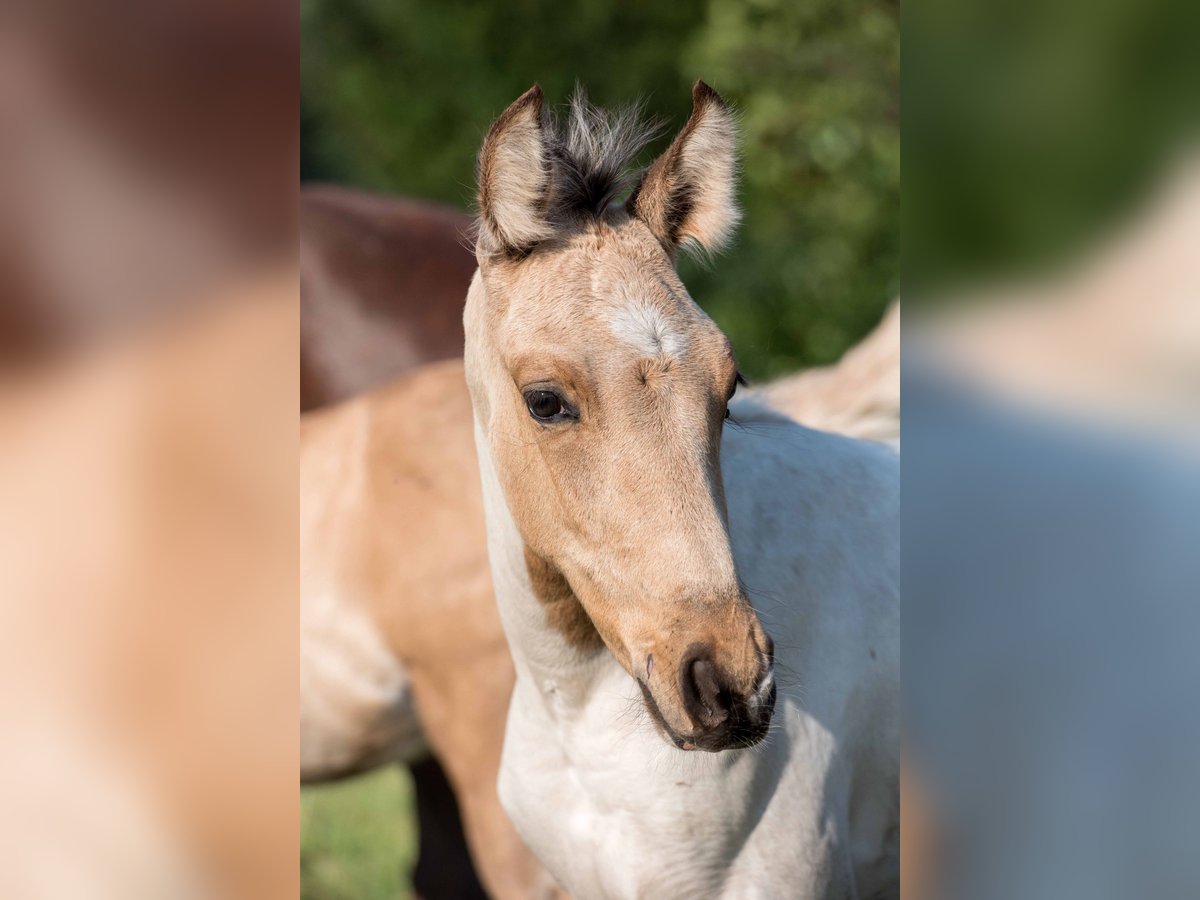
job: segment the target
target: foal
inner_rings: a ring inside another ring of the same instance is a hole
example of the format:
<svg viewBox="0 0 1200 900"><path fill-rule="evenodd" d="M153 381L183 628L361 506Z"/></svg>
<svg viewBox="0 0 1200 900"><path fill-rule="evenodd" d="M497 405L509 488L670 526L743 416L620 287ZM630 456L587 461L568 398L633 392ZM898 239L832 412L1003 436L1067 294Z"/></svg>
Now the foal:
<svg viewBox="0 0 1200 900"><path fill-rule="evenodd" d="M494 900L546 900L550 884L500 807L495 784L514 673L492 592L470 404L461 360L425 366L390 385L327 411L305 414L301 427L302 681L301 714L302 778L332 777L388 760L432 752L450 779L480 878ZM777 409L802 411L806 425L847 434L898 434L898 391L892 392L899 352L899 329L884 324L833 367L766 384L753 395ZM467 896L465 891L422 882L420 873L450 875L456 867L444 863L449 834L421 818L422 845L415 882L423 896ZM417 778L418 802L429 784Z"/></svg>
<svg viewBox="0 0 1200 900"><path fill-rule="evenodd" d="M480 153L478 265L465 307L466 374L472 401L494 588L517 674L499 777L500 799L527 843L574 897L856 897L897 895L899 738L898 459L890 450L801 428L749 404L730 404L739 378L730 342L689 297L673 266L679 247L720 248L735 227L735 121L717 93L698 82L689 122L619 207L623 171L641 143L629 116L610 116L574 100L564 134L554 128L537 86L524 94L492 125Z"/></svg>

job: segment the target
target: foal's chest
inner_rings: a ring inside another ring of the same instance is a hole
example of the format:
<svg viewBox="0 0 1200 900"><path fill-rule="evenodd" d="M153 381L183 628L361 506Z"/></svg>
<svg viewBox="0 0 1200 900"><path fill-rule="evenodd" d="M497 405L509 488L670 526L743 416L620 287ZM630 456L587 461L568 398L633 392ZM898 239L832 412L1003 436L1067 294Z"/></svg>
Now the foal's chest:
<svg viewBox="0 0 1200 900"><path fill-rule="evenodd" d="M671 770L661 755L677 753L668 747L636 760L625 759L615 746L610 754L561 755L560 748L518 755L507 752L499 783L505 806L525 840L574 898L712 897L736 851L737 840L727 827L714 824L695 811L705 808L704 795L713 787Z"/></svg>

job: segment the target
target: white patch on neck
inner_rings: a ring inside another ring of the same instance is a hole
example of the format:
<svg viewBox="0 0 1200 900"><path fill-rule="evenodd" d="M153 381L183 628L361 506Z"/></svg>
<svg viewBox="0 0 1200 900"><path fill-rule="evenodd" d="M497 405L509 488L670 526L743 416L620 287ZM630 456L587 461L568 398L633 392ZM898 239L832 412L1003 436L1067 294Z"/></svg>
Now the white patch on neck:
<svg viewBox="0 0 1200 900"><path fill-rule="evenodd" d="M646 355L657 356L663 354L679 356L685 348L685 340L682 334L672 328L661 311L655 306L645 303L639 303L617 309L610 321L610 326L615 337L633 346Z"/></svg>

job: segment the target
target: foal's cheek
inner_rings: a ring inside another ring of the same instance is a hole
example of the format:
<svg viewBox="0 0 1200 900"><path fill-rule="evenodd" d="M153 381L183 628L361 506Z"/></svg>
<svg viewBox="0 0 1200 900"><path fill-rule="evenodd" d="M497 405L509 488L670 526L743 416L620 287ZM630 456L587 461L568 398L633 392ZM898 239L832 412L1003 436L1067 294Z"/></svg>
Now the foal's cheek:
<svg viewBox="0 0 1200 900"><path fill-rule="evenodd" d="M612 604L607 604L610 608L593 615L593 622L609 650L624 670L636 679L640 676L637 647L640 642L630 638L630 631L623 627L620 611L611 609Z"/></svg>

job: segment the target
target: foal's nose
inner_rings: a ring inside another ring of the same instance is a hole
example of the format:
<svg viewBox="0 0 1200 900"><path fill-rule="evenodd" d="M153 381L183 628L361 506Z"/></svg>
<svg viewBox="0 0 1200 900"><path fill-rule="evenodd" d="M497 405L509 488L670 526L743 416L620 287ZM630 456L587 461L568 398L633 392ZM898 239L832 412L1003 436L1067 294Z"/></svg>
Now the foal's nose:
<svg viewBox="0 0 1200 900"><path fill-rule="evenodd" d="M739 689L736 684L716 663L712 649L706 644L698 643L690 646L680 662L680 693L686 712L695 724L694 735L680 744L683 749L719 750L754 745L765 736L773 714L776 695L773 666L773 647L767 637L767 653L752 687Z"/></svg>
<svg viewBox="0 0 1200 900"><path fill-rule="evenodd" d="M722 682L708 645L694 644L686 651L681 664L681 695L688 714L703 729L715 729L729 719L733 710L733 694Z"/></svg>

